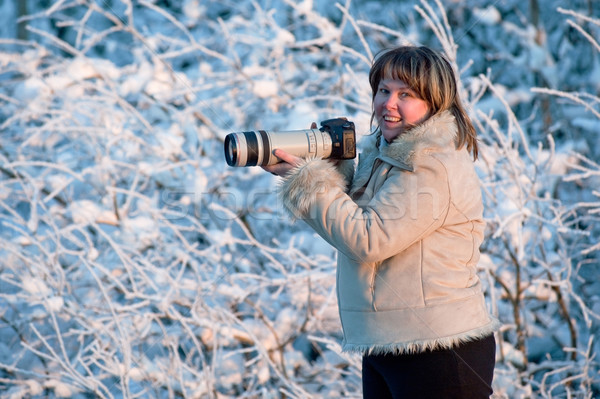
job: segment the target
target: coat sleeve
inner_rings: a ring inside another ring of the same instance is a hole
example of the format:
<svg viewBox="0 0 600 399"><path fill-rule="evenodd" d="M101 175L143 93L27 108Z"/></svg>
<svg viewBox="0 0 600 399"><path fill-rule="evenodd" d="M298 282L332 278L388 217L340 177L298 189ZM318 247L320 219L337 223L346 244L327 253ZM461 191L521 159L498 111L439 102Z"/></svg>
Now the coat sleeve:
<svg viewBox="0 0 600 399"><path fill-rule="evenodd" d="M378 262L395 255L442 226L449 208L450 198L447 172L442 163L433 158L416 166L414 173L395 167L390 169L381 188L364 203L356 203L345 191L346 183L344 178L329 162L322 160L313 160L305 161L289 174L281 186L280 194L283 204L294 217L303 219L320 235L332 245L347 256L359 262Z"/></svg>

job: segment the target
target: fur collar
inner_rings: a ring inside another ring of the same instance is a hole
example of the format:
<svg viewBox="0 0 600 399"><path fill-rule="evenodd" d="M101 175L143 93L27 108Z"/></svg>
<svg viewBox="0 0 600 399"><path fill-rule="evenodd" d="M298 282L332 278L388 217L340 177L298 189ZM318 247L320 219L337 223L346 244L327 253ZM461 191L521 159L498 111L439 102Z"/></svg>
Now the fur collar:
<svg viewBox="0 0 600 399"><path fill-rule="evenodd" d="M370 177L375 160L379 159L392 165L412 171L416 160L419 156L443 150L454 146L458 129L453 115L448 110L433 116L421 124L416 126L398 137L390 144L385 143L381 144L382 137L380 132L363 138L361 160L353 184L352 191L365 185Z"/></svg>

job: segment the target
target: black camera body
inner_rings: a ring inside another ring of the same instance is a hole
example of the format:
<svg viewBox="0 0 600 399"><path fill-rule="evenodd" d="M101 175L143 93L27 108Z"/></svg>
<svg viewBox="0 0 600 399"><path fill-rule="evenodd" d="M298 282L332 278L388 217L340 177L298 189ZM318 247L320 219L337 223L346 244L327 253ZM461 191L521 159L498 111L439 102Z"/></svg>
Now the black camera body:
<svg viewBox="0 0 600 399"><path fill-rule="evenodd" d="M355 126L353 122L349 121L345 118L337 118L326 120L321 122L321 130L327 131L330 135L332 139L332 149L330 158L337 159L354 159L356 156L356 143Z"/></svg>
<svg viewBox="0 0 600 399"><path fill-rule="evenodd" d="M230 133L225 137L224 148L226 161L229 166L262 166L275 164L281 161L272 154L274 149L281 149L293 155L304 158L313 157L340 159L352 159L356 157L356 139L354 123L344 118L336 118L322 121L319 129L272 132L262 130L234 133Z"/></svg>

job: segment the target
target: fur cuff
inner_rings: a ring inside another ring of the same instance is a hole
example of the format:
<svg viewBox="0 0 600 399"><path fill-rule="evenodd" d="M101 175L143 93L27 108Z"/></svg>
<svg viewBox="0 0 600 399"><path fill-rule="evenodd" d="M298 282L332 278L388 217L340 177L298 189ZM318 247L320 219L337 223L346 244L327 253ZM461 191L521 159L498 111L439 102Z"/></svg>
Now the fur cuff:
<svg viewBox="0 0 600 399"><path fill-rule="evenodd" d="M337 188L344 192L346 189L347 183L343 175L338 170L334 164L326 160L318 158L304 160L294 169L290 173L282 182L279 191L279 195L284 206L291 214L295 218L300 218L307 213L316 200L318 196L326 193L332 189Z"/></svg>

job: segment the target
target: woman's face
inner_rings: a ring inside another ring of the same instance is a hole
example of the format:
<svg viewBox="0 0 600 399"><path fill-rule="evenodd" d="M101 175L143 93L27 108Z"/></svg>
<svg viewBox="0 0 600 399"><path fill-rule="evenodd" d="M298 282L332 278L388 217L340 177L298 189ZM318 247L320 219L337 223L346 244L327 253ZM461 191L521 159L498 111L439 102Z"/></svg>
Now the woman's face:
<svg viewBox="0 0 600 399"><path fill-rule="evenodd" d="M422 99L401 80L387 78L380 81L373 102L375 117L378 123L384 138L389 142L393 141L397 137L411 127L424 121L429 117L429 105Z"/></svg>

